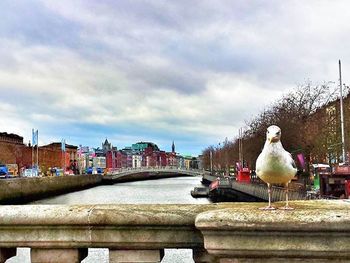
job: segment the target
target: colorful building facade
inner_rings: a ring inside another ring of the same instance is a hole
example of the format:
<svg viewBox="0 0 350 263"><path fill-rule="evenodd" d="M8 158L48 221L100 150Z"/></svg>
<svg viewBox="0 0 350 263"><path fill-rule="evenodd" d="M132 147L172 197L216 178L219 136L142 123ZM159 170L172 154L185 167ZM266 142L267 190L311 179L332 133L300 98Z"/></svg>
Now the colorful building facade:
<svg viewBox="0 0 350 263"><path fill-rule="evenodd" d="M172 148L172 152L167 152L159 149L157 145L151 142L139 142L134 144L130 147L126 147L121 150L113 149L106 152L106 167L111 169L128 168L153 167L163 167L167 166L178 167L178 156L175 151L175 146L173 142Z"/></svg>

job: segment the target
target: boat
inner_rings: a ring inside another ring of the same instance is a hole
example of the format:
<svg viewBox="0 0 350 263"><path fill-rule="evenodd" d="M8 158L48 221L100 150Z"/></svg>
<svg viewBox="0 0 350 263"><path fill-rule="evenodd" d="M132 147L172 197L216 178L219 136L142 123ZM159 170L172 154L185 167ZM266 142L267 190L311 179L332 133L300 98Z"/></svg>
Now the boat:
<svg viewBox="0 0 350 263"><path fill-rule="evenodd" d="M193 191L192 189L191 192L191 196L196 198L201 197L208 197L209 195L209 188L205 187L194 187Z"/></svg>

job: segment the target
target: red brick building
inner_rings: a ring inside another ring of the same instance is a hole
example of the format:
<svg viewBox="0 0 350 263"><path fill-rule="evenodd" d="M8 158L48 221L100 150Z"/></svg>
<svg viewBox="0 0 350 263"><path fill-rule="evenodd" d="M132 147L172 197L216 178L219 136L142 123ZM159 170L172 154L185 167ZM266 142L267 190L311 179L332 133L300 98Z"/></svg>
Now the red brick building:
<svg viewBox="0 0 350 263"><path fill-rule="evenodd" d="M114 150L110 150L106 152L106 168L123 168L127 167L128 159L127 154L123 153L122 151Z"/></svg>
<svg viewBox="0 0 350 263"><path fill-rule="evenodd" d="M77 165L77 146L75 146L67 144L65 146L65 156L63 153L61 149L61 143L59 142L55 142L53 143L39 147L39 166L48 169L46 168L53 167L61 167L65 166L67 168L74 166L76 167Z"/></svg>
<svg viewBox="0 0 350 263"><path fill-rule="evenodd" d="M31 147L26 146L23 142L23 137L15 134L9 134L3 131L0 135L0 163L5 164L17 164L19 168L22 167L30 167L32 163Z"/></svg>
<svg viewBox="0 0 350 263"><path fill-rule="evenodd" d="M24 144L23 141L23 137L15 134L0 133L0 163L7 164L17 164L19 168L31 168L33 161L36 162L36 147L33 154L33 148ZM46 170L50 167L63 167L64 161L64 156L61 150L61 143L51 143L51 144L39 147L38 155L39 159L39 165L42 170ZM69 167L76 162L77 156L77 147L72 145L66 145L66 167Z"/></svg>

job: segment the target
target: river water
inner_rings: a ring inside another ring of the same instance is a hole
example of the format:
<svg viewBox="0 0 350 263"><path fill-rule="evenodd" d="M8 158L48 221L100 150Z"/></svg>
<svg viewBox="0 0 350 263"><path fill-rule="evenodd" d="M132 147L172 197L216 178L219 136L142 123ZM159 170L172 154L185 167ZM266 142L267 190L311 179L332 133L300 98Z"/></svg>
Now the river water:
<svg viewBox="0 0 350 263"><path fill-rule="evenodd" d="M153 180L122 183L111 185L105 185L49 198L36 201L31 204L122 204L202 204L211 203L207 198L194 198L190 195L190 191L196 186L200 185L201 177L178 177L176 178L169 178ZM181 249L166 249L162 263L193 263L191 250ZM82 263L108 263L108 249L89 249L89 255ZM30 263L30 249L26 248L22 248L18 250L18 256L8 260L7 263Z"/></svg>

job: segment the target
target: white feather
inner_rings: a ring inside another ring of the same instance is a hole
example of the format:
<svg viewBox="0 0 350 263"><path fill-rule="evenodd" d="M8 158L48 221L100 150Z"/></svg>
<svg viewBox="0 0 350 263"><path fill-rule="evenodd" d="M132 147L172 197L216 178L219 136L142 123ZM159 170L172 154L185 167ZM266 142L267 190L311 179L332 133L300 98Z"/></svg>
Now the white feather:
<svg viewBox="0 0 350 263"><path fill-rule="evenodd" d="M280 128L273 125L268 128L267 137L264 147L258 158L256 162L256 172L259 177L265 182L271 184L285 184L289 182L295 175L297 171L294 161L290 153L285 150L282 145L280 141Z"/></svg>

